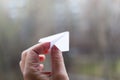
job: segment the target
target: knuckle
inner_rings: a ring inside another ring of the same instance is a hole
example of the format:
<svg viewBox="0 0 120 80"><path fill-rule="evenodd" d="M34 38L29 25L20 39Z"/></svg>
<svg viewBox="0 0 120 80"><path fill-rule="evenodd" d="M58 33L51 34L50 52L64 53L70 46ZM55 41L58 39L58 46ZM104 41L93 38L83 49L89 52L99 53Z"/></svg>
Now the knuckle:
<svg viewBox="0 0 120 80"><path fill-rule="evenodd" d="M21 66L22 62L21 60L19 63L19 66Z"/></svg>
<svg viewBox="0 0 120 80"><path fill-rule="evenodd" d="M25 49L22 53L22 57L26 55L28 51L26 50Z"/></svg>
<svg viewBox="0 0 120 80"><path fill-rule="evenodd" d="M27 52L27 50L24 50L22 53L22 55L26 54Z"/></svg>

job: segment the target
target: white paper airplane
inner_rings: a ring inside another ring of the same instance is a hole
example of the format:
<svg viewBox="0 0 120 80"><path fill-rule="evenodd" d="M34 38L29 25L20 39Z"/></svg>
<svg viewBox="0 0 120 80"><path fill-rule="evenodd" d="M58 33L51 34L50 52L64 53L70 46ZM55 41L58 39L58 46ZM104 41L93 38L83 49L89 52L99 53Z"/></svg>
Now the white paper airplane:
<svg viewBox="0 0 120 80"><path fill-rule="evenodd" d="M40 39L39 42L51 42L50 48L54 45L58 46L56 47L60 49L59 50L63 51L61 52L69 51L69 32L67 31L65 32L64 32L50 36Z"/></svg>

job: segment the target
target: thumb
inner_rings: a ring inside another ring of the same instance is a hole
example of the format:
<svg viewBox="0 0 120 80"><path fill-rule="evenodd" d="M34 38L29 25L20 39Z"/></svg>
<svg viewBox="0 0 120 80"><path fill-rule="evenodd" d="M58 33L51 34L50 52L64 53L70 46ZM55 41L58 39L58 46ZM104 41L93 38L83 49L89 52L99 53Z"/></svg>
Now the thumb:
<svg viewBox="0 0 120 80"><path fill-rule="evenodd" d="M61 51L54 45L51 50L51 57L52 65L52 69L53 75L62 74L67 74L65 67L64 62L63 56Z"/></svg>

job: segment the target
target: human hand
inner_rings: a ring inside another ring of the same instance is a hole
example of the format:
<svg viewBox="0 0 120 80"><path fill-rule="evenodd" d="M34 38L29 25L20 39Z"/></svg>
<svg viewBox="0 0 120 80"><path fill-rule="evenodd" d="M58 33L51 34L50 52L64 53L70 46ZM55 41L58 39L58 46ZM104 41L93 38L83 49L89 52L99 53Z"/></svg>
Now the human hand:
<svg viewBox="0 0 120 80"><path fill-rule="evenodd" d="M22 52L20 64L21 71L23 75L24 80L69 80L69 78L65 68L64 62L62 54L62 52L54 45L51 50L51 54L52 68L52 72L44 72L43 67L44 69L44 64L40 64L40 61L46 60L45 59L43 55L43 59L40 60L40 56L41 58L40 54L45 53L46 50L49 50L50 46L50 45L49 41L48 43L42 43L41 45L41 43L34 46Z"/></svg>

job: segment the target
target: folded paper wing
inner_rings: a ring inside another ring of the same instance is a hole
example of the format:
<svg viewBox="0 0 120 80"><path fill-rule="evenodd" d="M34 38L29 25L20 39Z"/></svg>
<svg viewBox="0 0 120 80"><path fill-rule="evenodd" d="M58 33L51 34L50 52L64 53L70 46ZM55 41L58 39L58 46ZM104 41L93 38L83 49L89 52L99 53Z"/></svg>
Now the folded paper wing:
<svg viewBox="0 0 120 80"><path fill-rule="evenodd" d="M40 39L39 42L50 42L51 43L51 47L50 48L54 45L56 45L59 49L60 50L63 52L68 51L69 51L69 32L67 31L65 32L64 32L57 34L47 37Z"/></svg>

